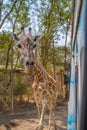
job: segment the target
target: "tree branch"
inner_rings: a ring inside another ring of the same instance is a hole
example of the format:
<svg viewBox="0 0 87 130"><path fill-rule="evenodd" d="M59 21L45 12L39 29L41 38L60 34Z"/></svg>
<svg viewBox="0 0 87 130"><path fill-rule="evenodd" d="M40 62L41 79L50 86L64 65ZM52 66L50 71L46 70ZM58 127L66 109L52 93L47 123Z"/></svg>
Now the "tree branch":
<svg viewBox="0 0 87 130"><path fill-rule="evenodd" d="M13 10L15 6L15 4L16 4L18 0L15 0L15 1L9 11L5 16L2 21L0 25L0 30L3 25L5 21Z"/></svg>
<svg viewBox="0 0 87 130"><path fill-rule="evenodd" d="M7 108L9 111L10 109L8 105L0 95L0 99L2 103L3 101L3 103Z"/></svg>
<svg viewBox="0 0 87 130"><path fill-rule="evenodd" d="M1 0L0 3L0 20L1 22L2 10L3 0Z"/></svg>

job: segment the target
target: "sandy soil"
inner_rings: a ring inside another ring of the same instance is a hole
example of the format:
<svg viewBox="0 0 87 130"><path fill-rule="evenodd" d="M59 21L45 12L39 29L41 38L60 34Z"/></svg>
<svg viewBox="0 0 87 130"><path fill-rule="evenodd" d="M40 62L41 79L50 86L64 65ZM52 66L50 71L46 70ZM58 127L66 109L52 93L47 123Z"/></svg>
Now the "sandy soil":
<svg viewBox="0 0 87 130"><path fill-rule="evenodd" d="M36 130L37 125L38 127L39 119L37 113L37 109L35 105L35 104L30 103L24 106L20 109L16 110L13 112L8 112L0 113L0 130ZM58 130L67 130L67 103L60 103L62 104L57 104L56 108L55 117ZM48 113L50 112L46 112L44 126L44 130L47 130L48 126Z"/></svg>

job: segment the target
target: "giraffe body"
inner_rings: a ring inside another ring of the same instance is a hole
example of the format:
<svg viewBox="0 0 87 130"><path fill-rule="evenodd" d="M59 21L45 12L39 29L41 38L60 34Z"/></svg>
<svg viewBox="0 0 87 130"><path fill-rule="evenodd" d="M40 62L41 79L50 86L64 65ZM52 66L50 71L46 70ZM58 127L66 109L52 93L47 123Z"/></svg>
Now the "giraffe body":
<svg viewBox="0 0 87 130"><path fill-rule="evenodd" d="M49 126L48 130L56 130L55 116L54 115L55 107L58 95L58 89L57 85L58 86L56 82L47 72L44 68L42 64L37 60L33 51L33 50L37 43L38 36L33 39L32 38L30 39L31 34L30 33L29 38L24 32L23 30L23 33L19 36L22 36L16 39L20 39L18 41L18 46L21 56L23 59L25 68L26 68L28 74L34 75L34 80L32 82L32 87L35 101L38 108L38 113L40 117L40 119L39 126L35 129L38 130L43 130L43 125L45 109L48 108L49 110Z"/></svg>

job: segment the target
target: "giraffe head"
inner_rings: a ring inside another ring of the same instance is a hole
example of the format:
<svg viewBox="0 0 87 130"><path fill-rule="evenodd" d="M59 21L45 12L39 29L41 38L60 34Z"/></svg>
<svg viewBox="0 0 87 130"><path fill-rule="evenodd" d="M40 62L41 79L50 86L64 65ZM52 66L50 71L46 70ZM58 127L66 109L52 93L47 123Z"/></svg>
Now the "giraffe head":
<svg viewBox="0 0 87 130"><path fill-rule="evenodd" d="M27 66L35 64L34 63L34 50L37 44L38 44L41 37L42 36L37 36L33 37L31 34L31 28L29 28L29 32L27 33L25 33L23 26L21 29L22 33L19 35L13 34L13 39L17 41L17 46L19 50L21 58L23 59L24 66Z"/></svg>

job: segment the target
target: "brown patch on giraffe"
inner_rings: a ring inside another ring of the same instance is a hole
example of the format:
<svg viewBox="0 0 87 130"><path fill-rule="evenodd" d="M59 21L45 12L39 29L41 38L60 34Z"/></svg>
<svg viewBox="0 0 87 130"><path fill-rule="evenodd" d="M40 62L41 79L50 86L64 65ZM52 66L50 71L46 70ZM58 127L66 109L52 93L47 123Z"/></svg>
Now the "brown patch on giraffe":
<svg viewBox="0 0 87 130"><path fill-rule="evenodd" d="M38 86L37 83L33 83L32 87L33 91L36 91Z"/></svg>
<svg viewBox="0 0 87 130"><path fill-rule="evenodd" d="M41 92L42 92L42 87L40 86L38 86L38 91Z"/></svg>
<svg viewBox="0 0 87 130"><path fill-rule="evenodd" d="M47 90L43 90L43 94L42 92L43 96L47 94Z"/></svg>

